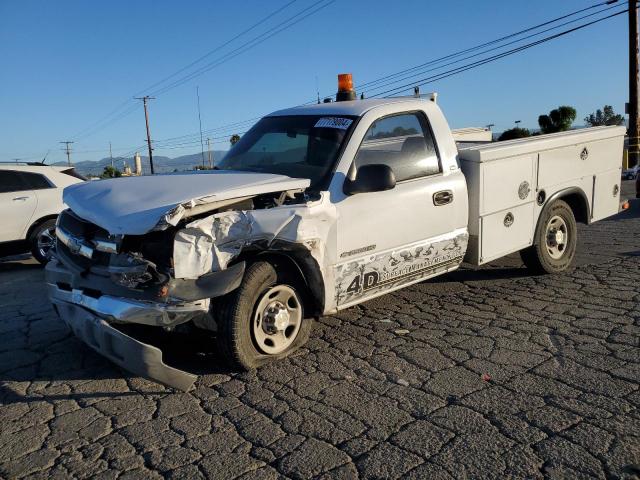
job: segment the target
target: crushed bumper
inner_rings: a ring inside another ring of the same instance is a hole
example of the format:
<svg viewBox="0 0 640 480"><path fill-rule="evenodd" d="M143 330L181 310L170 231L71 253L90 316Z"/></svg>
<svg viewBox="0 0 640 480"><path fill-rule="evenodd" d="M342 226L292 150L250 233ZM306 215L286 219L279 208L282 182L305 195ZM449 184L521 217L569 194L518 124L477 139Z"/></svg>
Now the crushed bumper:
<svg viewBox="0 0 640 480"><path fill-rule="evenodd" d="M90 312L81 306L64 301L58 298L51 298L59 315L72 330L76 336L82 340L93 349L121 367L137 375L149 378L171 387L184 391L190 390L198 376L180 370L164 364L162 360L162 351L156 347L141 342L123 333L109 325L105 320Z"/></svg>
<svg viewBox="0 0 640 480"><path fill-rule="evenodd" d="M48 282L47 286L50 299L54 302L58 301L77 305L85 308L104 318L113 322L165 327L173 327L207 314L209 304L209 300L202 300L194 302L178 304L166 304L154 302L147 302L104 295L97 297L90 296L77 289L69 290L62 289L56 285Z"/></svg>

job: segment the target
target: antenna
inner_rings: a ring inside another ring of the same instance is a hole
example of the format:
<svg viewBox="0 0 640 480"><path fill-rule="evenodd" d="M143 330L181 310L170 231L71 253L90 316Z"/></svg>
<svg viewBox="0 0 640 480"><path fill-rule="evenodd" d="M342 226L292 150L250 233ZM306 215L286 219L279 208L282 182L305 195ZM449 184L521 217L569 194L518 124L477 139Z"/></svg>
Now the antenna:
<svg viewBox="0 0 640 480"><path fill-rule="evenodd" d="M47 157L50 151L49 149L43 158L41 162L41 164L43 164L44 166Z"/></svg>
<svg viewBox="0 0 640 480"><path fill-rule="evenodd" d="M319 104L321 103L319 93L318 81L318 77L316 74L315 79L316 88L317 98L317 103Z"/></svg>

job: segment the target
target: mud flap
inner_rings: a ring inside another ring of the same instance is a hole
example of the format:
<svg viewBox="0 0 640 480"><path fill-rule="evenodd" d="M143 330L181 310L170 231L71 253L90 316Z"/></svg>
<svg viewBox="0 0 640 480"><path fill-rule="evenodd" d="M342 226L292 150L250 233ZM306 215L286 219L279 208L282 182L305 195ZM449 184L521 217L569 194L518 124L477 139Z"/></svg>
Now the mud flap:
<svg viewBox="0 0 640 480"><path fill-rule="evenodd" d="M53 301L59 315L72 330L76 336L97 352L104 356L117 365L137 375L148 378L170 387L187 392L192 388L197 376L164 364L162 360L162 351L156 347L139 341L123 333L109 325L106 321L92 314L80 306L61 301Z"/></svg>

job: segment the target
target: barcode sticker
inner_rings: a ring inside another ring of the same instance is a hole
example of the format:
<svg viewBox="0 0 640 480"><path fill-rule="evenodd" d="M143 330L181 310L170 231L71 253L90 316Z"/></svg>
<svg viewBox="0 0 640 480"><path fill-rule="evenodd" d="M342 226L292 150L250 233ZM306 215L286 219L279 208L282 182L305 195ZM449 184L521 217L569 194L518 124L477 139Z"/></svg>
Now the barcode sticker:
<svg viewBox="0 0 640 480"><path fill-rule="evenodd" d="M315 125L315 128L333 128L345 130L349 128L353 121L352 119L343 118L335 117L324 117L319 119Z"/></svg>

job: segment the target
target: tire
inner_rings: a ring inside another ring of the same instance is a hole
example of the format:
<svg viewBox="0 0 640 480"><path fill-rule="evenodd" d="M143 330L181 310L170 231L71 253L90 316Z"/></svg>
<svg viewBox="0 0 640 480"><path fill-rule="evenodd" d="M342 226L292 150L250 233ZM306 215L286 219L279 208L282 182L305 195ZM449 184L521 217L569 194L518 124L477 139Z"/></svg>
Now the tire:
<svg viewBox="0 0 640 480"><path fill-rule="evenodd" d="M28 241L31 248L31 252L35 259L43 265L47 263L49 259L47 254L53 246L55 242L55 229L56 219L49 219L36 226L32 231L29 237Z"/></svg>
<svg viewBox="0 0 640 480"><path fill-rule="evenodd" d="M217 340L218 348L226 361L231 367L244 370L252 370L270 362L286 357L306 343L312 328L312 319L305 319L302 289L297 288L292 278L286 271L278 272L270 262L260 261L249 265L239 288L214 302L212 313L218 325ZM284 308L284 298L294 298ZM285 317L278 316L286 309ZM274 304L278 306L268 308Z"/></svg>
<svg viewBox="0 0 640 480"><path fill-rule="evenodd" d="M572 267L577 246L577 226L573 212L567 203L561 200L556 200L543 210L538 222L533 245L519 252L525 265L535 274L543 274L547 273L554 274L564 272Z"/></svg>

